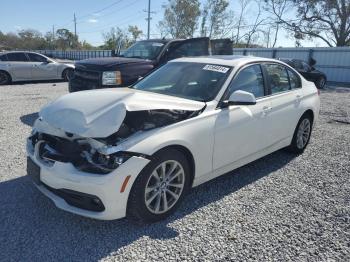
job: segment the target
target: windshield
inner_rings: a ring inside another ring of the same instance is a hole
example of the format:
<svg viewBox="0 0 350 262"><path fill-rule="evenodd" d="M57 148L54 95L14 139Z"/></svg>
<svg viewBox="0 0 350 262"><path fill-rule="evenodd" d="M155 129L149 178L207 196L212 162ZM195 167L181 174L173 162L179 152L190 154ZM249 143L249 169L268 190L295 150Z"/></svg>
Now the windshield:
<svg viewBox="0 0 350 262"><path fill-rule="evenodd" d="M147 59L151 60L156 58L162 49L164 45L164 43L160 42L144 41L141 41L137 42L120 55L120 56L131 58L138 58Z"/></svg>
<svg viewBox="0 0 350 262"><path fill-rule="evenodd" d="M135 89L169 95L193 100L206 102L214 99L220 90L223 84L227 78L231 70L231 67L225 66L199 63L183 62L171 62L161 67L157 70L133 86Z"/></svg>

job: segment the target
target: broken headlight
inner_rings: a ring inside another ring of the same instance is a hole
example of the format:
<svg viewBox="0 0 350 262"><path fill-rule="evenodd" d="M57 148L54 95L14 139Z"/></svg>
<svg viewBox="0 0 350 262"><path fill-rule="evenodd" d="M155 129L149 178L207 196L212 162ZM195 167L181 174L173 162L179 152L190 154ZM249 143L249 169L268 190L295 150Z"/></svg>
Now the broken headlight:
<svg viewBox="0 0 350 262"><path fill-rule="evenodd" d="M78 168L82 171L93 173L103 174L107 174L113 171L130 158L132 157L132 154L131 154L127 152L119 152L108 155L106 155L96 152L92 155L88 154L86 151L84 155L88 163L85 162Z"/></svg>

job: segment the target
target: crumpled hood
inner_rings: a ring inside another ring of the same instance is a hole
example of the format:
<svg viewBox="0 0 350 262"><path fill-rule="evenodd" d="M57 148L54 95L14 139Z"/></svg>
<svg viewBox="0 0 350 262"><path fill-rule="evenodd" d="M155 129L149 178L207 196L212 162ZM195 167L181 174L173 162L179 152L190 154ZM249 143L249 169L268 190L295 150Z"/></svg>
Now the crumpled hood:
<svg viewBox="0 0 350 262"><path fill-rule="evenodd" d="M61 129L67 132L79 135L85 137L106 137L112 134L118 130L124 119L127 111L155 110L158 109L181 110L196 111L201 110L205 105L205 103L176 97L147 92L126 88L118 88L114 89L108 89L85 91L67 94L47 105L41 110L39 114L42 119L53 127Z"/></svg>

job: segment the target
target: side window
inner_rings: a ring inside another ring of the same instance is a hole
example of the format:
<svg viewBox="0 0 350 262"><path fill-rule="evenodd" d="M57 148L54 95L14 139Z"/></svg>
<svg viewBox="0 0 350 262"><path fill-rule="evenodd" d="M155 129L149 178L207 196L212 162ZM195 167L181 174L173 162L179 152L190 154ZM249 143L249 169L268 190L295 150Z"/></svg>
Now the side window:
<svg viewBox="0 0 350 262"><path fill-rule="evenodd" d="M40 55L33 53L27 53L27 55L28 55L31 62L47 62L47 59L44 57Z"/></svg>
<svg viewBox="0 0 350 262"><path fill-rule="evenodd" d="M296 73L289 69L287 69L290 81L291 89L294 89L301 88L301 80L300 78Z"/></svg>
<svg viewBox="0 0 350 262"><path fill-rule="evenodd" d="M5 53L4 55L0 55L0 61L7 61L7 57Z"/></svg>
<svg viewBox="0 0 350 262"><path fill-rule="evenodd" d="M260 65L254 65L247 67L240 71L230 84L229 87L228 95L227 95L226 99L234 92L238 90L249 92L254 94L256 98L263 97L264 95L264 83L262 71Z"/></svg>
<svg viewBox="0 0 350 262"><path fill-rule="evenodd" d="M311 67L307 64L308 63L302 62L303 70L307 72L311 71Z"/></svg>
<svg viewBox="0 0 350 262"><path fill-rule="evenodd" d="M21 62L28 62L28 60L25 54L23 53L19 53L20 52L16 53L8 53L7 55L8 61Z"/></svg>
<svg viewBox="0 0 350 262"><path fill-rule="evenodd" d="M208 45L206 41L202 41L200 40L196 41L192 40L185 40L181 42L177 42L173 44L170 44L169 49L168 47L169 52L167 55L167 60L169 61L178 58L182 57L197 56L201 56L208 55Z"/></svg>
<svg viewBox="0 0 350 262"><path fill-rule="evenodd" d="M271 90L271 94L273 94L290 90L289 78L287 72L286 67L278 64L267 64L265 65L267 73L267 76L269 80Z"/></svg>
<svg viewBox="0 0 350 262"><path fill-rule="evenodd" d="M293 60L294 66L293 67L298 70L303 70L304 69L301 61L299 60Z"/></svg>

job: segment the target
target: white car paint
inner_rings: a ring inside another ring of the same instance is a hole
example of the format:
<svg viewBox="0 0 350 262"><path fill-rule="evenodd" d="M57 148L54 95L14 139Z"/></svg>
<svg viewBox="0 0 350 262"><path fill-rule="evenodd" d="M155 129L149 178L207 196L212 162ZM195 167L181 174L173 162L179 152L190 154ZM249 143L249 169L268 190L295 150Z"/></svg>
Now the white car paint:
<svg viewBox="0 0 350 262"><path fill-rule="evenodd" d="M40 115L51 125L55 127L64 129L65 131L79 135L83 137L107 137L116 131L122 123L125 117L127 111L135 111L160 109L189 110L194 111L202 109L205 105L205 102L200 102L152 93L134 90L126 88L108 89L99 90L99 92L93 91L78 92L65 95L61 97L41 110ZM109 123L107 126L105 123Z"/></svg>
<svg viewBox="0 0 350 262"><path fill-rule="evenodd" d="M186 148L193 156L195 167L193 186L198 185L282 148L290 145L296 125L305 111L312 110L315 122L318 117L320 103L318 93L315 85L301 77L302 88L274 95L266 96L256 99L256 105L234 105L227 108L218 107L221 98L230 82L244 65L255 63L273 62L289 66L275 60L250 57L224 57L222 58L181 58L171 62L190 62L233 67L232 71L214 100L205 103L134 90L117 89L86 91L69 94L62 97L42 109L39 119L34 124L33 131L70 139L66 132L72 132L75 138L85 138L92 147L101 152L113 152L122 151L137 152L139 156L134 156L122 164L110 174L104 175L93 174L79 171L70 163L55 162L53 166L49 166L39 158L29 141L27 147L28 156L41 167L41 180L52 188L64 188L98 196L105 205L106 210L102 212L92 212L69 205L64 200L41 185L37 186L43 193L53 200L57 207L81 215L98 219L110 220L125 217L128 195L135 180L141 171L150 161L146 156L151 156L159 150L168 146L177 145ZM104 145L93 138L102 135L107 135L118 130L127 111L136 111L146 109L161 109L204 110L194 117L163 127L135 133L116 145ZM124 192L119 190L128 175L130 179Z"/></svg>
<svg viewBox="0 0 350 262"><path fill-rule="evenodd" d="M74 64L65 63L61 63L54 60L41 54L32 52L18 51L11 52L6 52L0 53L0 56L6 55L12 53L23 53L27 55L28 61L0 61L0 71L4 71L8 73L11 77L12 82L21 81L44 80L57 80L63 78L63 71L66 69L70 69L74 70L75 67ZM34 54L42 57L48 61L48 63L38 62L32 61L28 58L27 54Z"/></svg>

